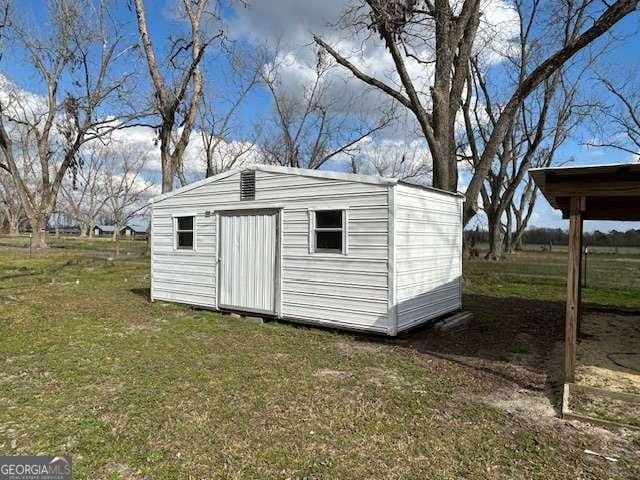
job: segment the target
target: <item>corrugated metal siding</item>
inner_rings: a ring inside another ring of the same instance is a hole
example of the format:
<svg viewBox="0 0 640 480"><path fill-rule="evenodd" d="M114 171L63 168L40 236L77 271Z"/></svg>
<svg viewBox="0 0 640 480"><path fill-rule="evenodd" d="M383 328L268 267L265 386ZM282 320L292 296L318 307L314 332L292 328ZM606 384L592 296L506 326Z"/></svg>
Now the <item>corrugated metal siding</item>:
<svg viewBox="0 0 640 480"><path fill-rule="evenodd" d="M248 212L233 214L221 214L220 219L219 275L220 289L220 305L241 310L270 312L275 314L276 258L277 212Z"/></svg>
<svg viewBox="0 0 640 480"><path fill-rule="evenodd" d="M282 212L282 317L312 322L388 333L391 329L388 319L388 186L260 171L256 171L256 201L240 201L240 173L162 200L153 204L152 263L152 298L215 307L216 234L214 216L204 217L204 211L252 206L266 208L284 205ZM348 209L348 255L324 254L310 254L308 243L308 209ZM197 214L197 252L173 252L171 215L191 214ZM165 275L171 273L182 280L189 278L188 282L178 281L172 282Z"/></svg>
<svg viewBox="0 0 640 480"><path fill-rule="evenodd" d="M154 207L152 213L151 252L152 256L151 260L152 274L151 295L153 299L174 301L212 308L216 308L215 287L217 262L216 261L216 229L214 216L204 217L204 210L197 210L186 208L179 208L167 209ZM173 215L194 215L195 241L197 250L193 251L180 250L174 252L173 229Z"/></svg>
<svg viewBox="0 0 640 480"><path fill-rule="evenodd" d="M394 209L395 237L396 309L399 331L457 309L461 308L462 242L462 198L425 190L417 189L403 185L396 185L395 210Z"/></svg>

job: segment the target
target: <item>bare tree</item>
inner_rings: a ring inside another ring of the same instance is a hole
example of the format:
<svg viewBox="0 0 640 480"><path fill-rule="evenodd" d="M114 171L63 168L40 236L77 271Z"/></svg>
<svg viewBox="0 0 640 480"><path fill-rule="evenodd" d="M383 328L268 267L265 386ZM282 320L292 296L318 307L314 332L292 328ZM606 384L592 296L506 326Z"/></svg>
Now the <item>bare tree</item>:
<svg viewBox="0 0 640 480"><path fill-rule="evenodd" d="M257 129L251 129L249 134L237 136L242 129L239 119L240 112L250 93L260 82L264 60L261 53L253 54L243 50L228 51L227 59L228 67L217 75L223 78L216 83L212 79L205 83L205 89L202 106L197 124L201 136L206 164L206 177L212 176L232 168L248 157L250 153L255 151L256 138L258 133Z"/></svg>
<svg viewBox="0 0 640 480"><path fill-rule="evenodd" d="M144 152L132 151L123 148L114 149L108 156L103 175L102 182L104 186L108 211L113 218L115 227L113 237L116 241L120 231L130 220L144 215L148 207L148 196L153 184L145 179L143 174L147 161L147 156Z"/></svg>
<svg viewBox="0 0 640 480"><path fill-rule="evenodd" d="M316 43L326 50L336 61L363 82L382 91L413 112L428 144L433 160L433 186L447 190L456 190L458 182L458 166L456 134L456 118L460 110L482 18L481 0L466 0L452 3L448 0L364 0L358 6L349 10L345 19L348 24L357 28L373 30L381 37L394 63L400 87L366 73L319 36L314 37ZM526 98L578 52L608 31L626 16L636 10L639 0L621 0L610 2L587 0L565 0L560 4L573 16L581 16L590 20L569 43L559 45L533 67L507 96L473 171L466 193L465 223L476 214L479 196L494 159L510 130ZM547 44L552 43L554 33L543 26L537 26ZM426 74L416 78L411 75L409 66L422 66ZM425 77L433 79L428 86L429 95L424 95L421 85Z"/></svg>
<svg viewBox="0 0 640 480"><path fill-rule="evenodd" d="M63 182L60 201L60 209L77 222L80 230L80 236L93 236L93 229L97 222L98 217L103 210L108 199L106 195L104 172L106 157L109 153L107 149L101 145L92 145L80 152L82 159L75 179L68 178Z"/></svg>
<svg viewBox="0 0 640 480"><path fill-rule="evenodd" d="M218 13L207 7L217 2L205 0L182 0L181 4L182 10L189 24L190 32L186 38L179 37L171 42L171 48L166 62L158 63L147 24L143 0L134 0L138 29L154 93L153 109L160 118L158 133L161 156L162 180L162 192L172 191L175 176L182 173L182 159L196 121L203 93L203 78L200 64L207 48L215 39L221 38L222 31L207 37L205 23L208 16L212 20L220 18ZM166 65L166 74L161 73L160 64Z"/></svg>
<svg viewBox="0 0 640 480"><path fill-rule="evenodd" d="M578 105L579 90L584 81L585 74L607 49L606 45L583 60L575 57L569 68L561 67L547 79L523 101L490 166L487 177L481 187L482 208L487 216L489 233L489 251L486 257L496 260L501 258L505 250L512 251L513 212L514 198L532 164L547 165L553 161L555 153L586 113L590 106L589 102ZM480 162L480 154L486 147L503 107L498 92L493 92L488 80L488 75L476 56L471 58L471 87L467 91L462 110L466 130L468 153L462 155L473 166ZM513 78L512 82L517 85L525 79L530 68L546 55L546 45L533 38L532 28L541 7L540 0L532 0L531 10L525 10L522 0L515 3L515 7L519 20L519 47L506 57L506 66L499 71L498 89L502 89L506 78ZM573 15L574 11L552 10L561 27L553 25L561 34L561 45L568 45L578 36L586 19L581 15ZM526 216L516 215L522 229Z"/></svg>
<svg viewBox="0 0 640 480"><path fill-rule="evenodd" d="M358 153L352 156L352 173L372 174L386 177L395 178L417 184L425 185L429 183L431 179L430 157L423 143L419 141L404 141L400 147L396 142L383 141L377 142L370 142Z"/></svg>
<svg viewBox="0 0 640 480"><path fill-rule="evenodd" d="M613 102L607 102L597 111L598 115L594 122L600 127L601 136L607 139L587 142L588 146L612 148L630 154L636 159L640 159L640 84L630 80L620 85L614 84L611 80L602 77L598 80L605 88Z"/></svg>
<svg viewBox="0 0 640 480"><path fill-rule="evenodd" d="M536 152L528 158L530 168L540 168L563 164L572 161L574 158L565 158L560 161L557 154L559 148L575 129L585 121L587 115L597 107L598 102L589 102L583 103L577 101L579 83L583 81L583 75L588 69L584 69L571 83L563 80L554 110L554 114L549 116L549 123L547 139L542 147L538 148ZM514 190L509 201L510 205L506 212L511 221L510 226L505 232L505 252L510 253L514 250L521 250L523 245L523 238L533 213L537 201L539 190L532 177L528 176L526 182L520 181L519 188ZM512 182L519 170L515 165L508 177L506 182ZM530 126L538 128L530 122ZM527 125L522 125L523 129Z"/></svg>
<svg viewBox="0 0 640 480"><path fill-rule="evenodd" d="M121 39L104 4L78 0L56 0L49 3L49 19L51 27L45 30L11 22L12 38L26 53L29 66L33 68L35 80L40 81L46 93L43 97L26 94L16 87L7 89L6 100L0 101L0 167L11 174L34 235L34 248L47 248L46 233L49 218L55 206L64 177L70 171L74 173L79 165L78 151L85 143L103 138L130 120L131 116L116 117L101 117L99 112L106 103L123 97L129 74L116 74L114 64L129 48L121 49ZM62 94L61 85L64 80L66 93ZM28 168L20 167L26 161Z"/></svg>
<svg viewBox="0 0 640 480"><path fill-rule="evenodd" d="M0 170L0 230L5 225L9 234L15 234L19 233L20 227L25 219L25 213L23 208L12 178L7 172Z"/></svg>
<svg viewBox="0 0 640 480"><path fill-rule="evenodd" d="M265 163L278 164L297 168L319 169L330 160L342 156L352 156L357 152L361 141L370 137L390 124L395 116L391 107L377 118L372 121L366 114L356 115L358 99L333 95L337 90L328 77L330 66L324 53L321 49L317 54L312 78L302 88L300 93L289 91L282 83L281 73L283 66L278 54L264 68L263 79L273 99L274 114L264 135L264 140L260 146Z"/></svg>
<svg viewBox="0 0 640 480"><path fill-rule="evenodd" d="M499 202L495 205L494 218L502 212L507 216L507 223L502 225L502 231L495 231L490 240L490 251L488 257L498 260L501 256L502 246L504 241L504 252L511 253L515 250L521 250L523 236L531 218L537 199L538 189L531 177L527 177L525 183L523 171L533 168L547 167L558 163L557 154L558 150L571 133L582 121L583 115L574 111L575 105L571 104L571 97L565 96L547 129L548 133L545 140L531 154L531 144L523 154L512 158L504 182L504 193ZM563 160L563 163L571 160ZM502 218L498 220L502 223Z"/></svg>
<svg viewBox="0 0 640 480"><path fill-rule="evenodd" d="M538 193L538 188L531 176L528 176L527 181L521 189L519 194L514 195L511 204L511 210L515 223L512 231L510 249L518 251L523 249L523 238L525 231L528 226L536 204ZM541 164L541 167L551 165Z"/></svg>
<svg viewBox="0 0 640 480"><path fill-rule="evenodd" d="M4 45L4 39L5 41L7 27L9 26L11 14L11 6L12 8L11 0L0 0L0 59L2 56Z"/></svg>

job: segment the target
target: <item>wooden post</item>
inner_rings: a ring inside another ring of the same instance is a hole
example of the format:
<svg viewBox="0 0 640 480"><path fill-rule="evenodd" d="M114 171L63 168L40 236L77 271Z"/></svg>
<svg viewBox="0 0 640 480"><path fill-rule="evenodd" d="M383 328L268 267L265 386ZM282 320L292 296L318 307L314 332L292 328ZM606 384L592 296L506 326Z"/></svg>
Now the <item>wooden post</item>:
<svg viewBox="0 0 640 480"><path fill-rule="evenodd" d="M579 228L579 236L580 240L579 251L578 278L577 282L578 290L577 315L577 321L576 340L581 339L582 329L582 321L583 311L582 292L583 288L582 284L583 264L583 230L584 222L582 214L584 210L584 205L580 211Z"/></svg>
<svg viewBox="0 0 640 480"><path fill-rule="evenodd" d="M564 372L565 383L574 382L575 370L576 342L578 321L580 313L581 287L581 278L580 274L581 266L582 225L583 225L582 213L585 207L585 197L572 197L570 203L570 223L568 253L567 294L566 305L565 342L565 368Z"/></svg>

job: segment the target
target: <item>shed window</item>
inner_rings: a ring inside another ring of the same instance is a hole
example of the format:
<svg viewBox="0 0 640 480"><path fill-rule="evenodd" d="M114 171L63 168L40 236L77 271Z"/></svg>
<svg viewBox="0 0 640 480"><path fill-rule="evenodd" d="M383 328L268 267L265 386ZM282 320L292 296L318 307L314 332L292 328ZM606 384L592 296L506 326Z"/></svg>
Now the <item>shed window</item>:
<svg viewBox="0 0 640 480"><path fill-rule="evenodd" d="M194 242L194 216L184 216L182 217L176 217L176 246L178 249L193 250Z"/></svg>
<svg viewBox="0 0 640 480"><path fill-rule="evenodd" d="M315 248L315 252L343 253L344 223L344 212L341 210L324 210L315 212L314 232Z"/></svg>

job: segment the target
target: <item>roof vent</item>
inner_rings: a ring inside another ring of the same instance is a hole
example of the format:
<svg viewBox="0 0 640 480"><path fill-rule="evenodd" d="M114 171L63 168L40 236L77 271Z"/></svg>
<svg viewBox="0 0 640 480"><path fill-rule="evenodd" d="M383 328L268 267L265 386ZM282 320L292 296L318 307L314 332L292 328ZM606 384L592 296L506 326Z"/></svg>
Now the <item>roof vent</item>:
<svg viewBox="0 0 640 480"><path fill-rule="evenodd" d="M240 185L240 200L255 200L255 170L247 170L241 172Z"/></svg>

